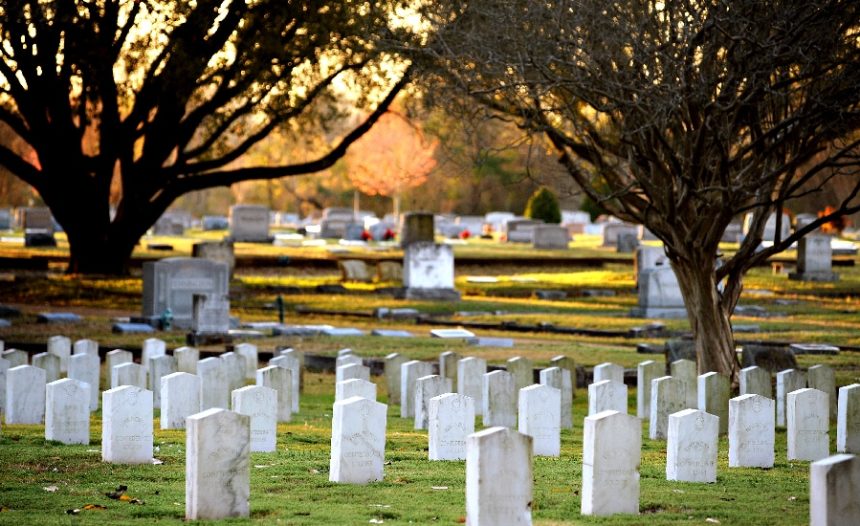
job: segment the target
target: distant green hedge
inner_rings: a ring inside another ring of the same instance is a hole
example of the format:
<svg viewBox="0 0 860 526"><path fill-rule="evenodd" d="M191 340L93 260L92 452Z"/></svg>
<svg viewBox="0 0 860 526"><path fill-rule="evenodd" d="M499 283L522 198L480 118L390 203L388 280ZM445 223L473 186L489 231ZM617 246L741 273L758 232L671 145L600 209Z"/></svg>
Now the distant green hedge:
<svg viewBox="0 0 860 526"><path fill-rule="evenodd" d="M542 220L547 223L554 223L556 224L561 222L561 212L557 197L552 191L545 187L540 187L528 200L524 214L525 217L538 220Z"/></svg>

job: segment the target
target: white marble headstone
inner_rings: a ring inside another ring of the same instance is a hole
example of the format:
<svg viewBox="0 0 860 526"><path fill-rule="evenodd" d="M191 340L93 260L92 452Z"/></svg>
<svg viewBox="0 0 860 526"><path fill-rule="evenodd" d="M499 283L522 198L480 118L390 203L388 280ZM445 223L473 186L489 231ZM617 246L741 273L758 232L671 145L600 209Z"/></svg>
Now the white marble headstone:
<svg viewBox="0 0 860 526"><path fill-rule="evenodd" d="M292 417L292 372L288 369L276 366L269 366L257 370L256 377L256 384L277 390L278 396L278 422L290 422Z"/></svg>
<svg viewBox="0 0 860 526"><path fill-rule="evenodd" d="M429 460L466 460L466 436L474 432L475 418L474 401L469 397L456 393L447 393L430 399L428 432L429 452Z"/></svg>
<svg viewBox="0 0 860 526"><path fill-rule="evenodd" d="M201 411L217 407L228 409L230 392L226 373L223 362L217 358L211 357L200 360L197 364L197 375L200 380L200 389Z"/></svg>
<svg viewBox="0 0 860 526"><path fill-rule="evenodd" d="M148 376L149 388L153 393L153 402L154 408L161 408L161 381L162 377L177 372L176 360L173 356L162 354L149 359Z"/></svg>
<svg viewBox="0 0 860 526"><path fill-rule="evenodd" d="M256 372L258 368L259 359L258 356L258 348L256 345L249 343L239 343L234 346L234 352L243 357L245 361L245 380L255 380Z"/></svg>
<svg viewBox="0 0 860 526"><path fill-rule="evenodd" d="M649 437L651 440L666 439L668 430L668 416L685 408L684 391L683 386L680 381L671 376L666 376L652 380L651 397L651 407L649 423Z"/></svg>
<svg viewBox="0 0 860 526"><path fill-rule="evenodd" d="M573 426L572 409L573 391L571 371L567 369L559 367L550 367L540 371L540 383L558 389L560 392L561 401L560 405L561 425L561 429L571 429Z"/></svg>
<svg viewBox="0 0 860 526"><path fill-rule="evenodd" d="M806 387L806 377L803 372L793 369L789 369L777 373L776 378L776 389L777 393L776 400L776 423L777 427L786 427L786 400L787 394L796 390Z"/></svg>
<svg viewBox="0 0 860 526"><path fill-rule="evenodd" d="M515 384L515 391L519 393L519 390L534 384L534 366L532 360L524 357L517 356L507 360L507 371L513 375Z"/></svg>
<svg viewBox="0 0 860 526"><path fill-rule="evenodd" d="M91 354L97 357L99 356L98 349L99 351L99 346L98 342L91 339L80 339L75 341L73 345L73 355L86 354Z"/></svg>
<svg viewBox="0 0 860 526"><path fill-rule="evenodd" d="M691 360L682 359L674 361L670 365L670 372L671 376L680 382L683 394L684 408L692 408L694 409L698 407L697 380L698 375L696 362Z"/></svg>
<svg viewBox="0 0 860 526"><path fill-rule="evenodd" d="M360 397L352 397L335 403L333 410L331 452L329 478L330 482L361 484L382 480L385 451L385 445L387 405Z"/></svg>
<svg viewBox="0 0 860 526"><path fill-rule="evenodd" d="M458 393L468 396L474 400L476 414L480 415L483 409L482 395L483 389L483 376L487 371L487 365L486 360L475 357L467 357L457 361L457 385Z"/></svg>
<svg viewBox="0 0 860 526"><path fill-rule="evenodd" d="M628 389L625 384L610 380L603 380L598 382L593 383L588 386L588 416L593 415L608 410L612 410L627 414Z"/></svg>
<svg viewBox="0 0 860 526"><path fill-rule="evenodd" d="M453 392L457 392L457 363L461 358L459 354L453 351L446 351L439 354L439 375L451 380Z"/></svg>
<svg viewBox="0 0 860 526"><path fill-rule="evenodd" d="M277 426L277 391L267 387L255 385L243 387L235 390L231 393L233 411L250 417L250 448L252 452L272 452L276 450Z"/></svg>
<svg viewBox="0 0 860 526"><path fill-rule="evenodd" d="M519 390L518 415L518 427L520 432L533 437L533 455L538 456L545 456L556 457L560 456L560 426L561 390L545 385L532 385Z"/></svg>
<svg viewBox="0 0 860 526"><path fill-rule="evenodd" d="M156 338L149 338L144 341L142 347L141 364L148 372L149 368L150 360L157 357L166 355L166 345L163 340Z"/></svg>
<svg viewBox="0 0 860 526"><path fill-rule="evenodd" d="M467 436L466 483L466 523L470 526L495 526L504 524L509 526L532 525L531 513L533 485L532 438L508 427L493 427Z"/></svg>
<svg viewBox="0 0 860 526"><path fill-rule="evenodd" d="M860 458L855 455L838 454L810 464L810 526L860 525L860 502L857 497L860 493Z"/></svg>
<svg viewBox="0 0 860 526"><path fill-rule="evenodd" d="M86 383L90 386L89 394L90 398L89 407L90 411L98 411L100 395L100 364L98 354L81 353L72 355L69 361L68 378L80 381Z"/></svg>
<svg viewBox="0 0 860 526"><path fill-rule="evenodd" d="M245 370L246 362L243 357L234 352L225 352L218 357L221 361L227 381L229 391L231 392L244 386L245 384Z"/></svg>
<svg viewBox="0 0 860 526"><path fill-rule="evenodd" d="M40 424L44 420L46 395L46 374L44 369L28 365L22 365L8 369L6 377L6 391L5 424Z"/></svg>
<svg viewBox="0 0 860 526"><path fill-rule="evenodd" d="M831 420L836 418L837 414L837 403L835 373L833 368L825 364L818 364L808 368L807 373L807 387L816 389L827 394L829 399L830 416Z"/></svg>
<svg viewBox="0 0 860 526"><path fill-rule="evenodd" d="M390 353L385 357L384 372L388 396L388 405L401 405L401 365L410 360L400 353Z"/></svg>
<svg viewBox="0 0 860 526"><path fill-rule="evenodd" d="M691 409L685 409L669 416L667 446L666 475L667 480L710 483L716 482L716 476L719 429L719 417L701 410Z"/></svg>
<svg viewBox="0 0 860 526"><path fill-rule="evenodd" d="M622 513L627 514L637 514L639 510L639 470L641 451L641 421L636 417L614 411L606 411L585 418L583 433L583 447L581 505L581 514L603 516Z"/></svg>
<svg viewBox="0 0 860 526"><path fill-rule="evenodd" d="M61 373L60 368L61 360L59 356L55 354L45 352L36 354L32 358L32 365L46 371L46 382L50 383L61 378Z"/></svg>
<svg viewBox="0 0 860 526"><path fill-rule="evenodd" d="M148 375L141 365L132 362L128 362L116 366L111 369L111 388L115 388L124 385L136 386L141 388L146 389L147 385L146 379Z"/></svg>
<svg viewBox="0 0 860 526"><path fill-rule="evenodd" d="M10 367L10 364L8 360L0 358L0 414L5 414L6 410L6 396L7 374Z"/></svg>
<svg viewBox="0 0 860 526"><path fill-rule="evenodd" d="M804 388L788 393L786 400L787 456L788 460L819 460L829 455L829 400L827 394L816 389Z"/></svg>
<svg viewBox="0 0 860 526"><path fill-rule="evenodd" d="M336 383L335 402L355 396L375 401L377 400L377 387L375 383L359 379L352 379Z"/></svg>
<svg viewBox="0 0 860 526"><path fill-rule="evenodd" d="M47 342L47 352L57 356L60 360L59 370L62 374L68 371L68 361L72 351L71 340L66 336L50 336Z"/></svg>
<svg viewBox="0 0 860 526"><path fill-rule="evenodd" d="M773 399L773 390L771 377L771 373L766 369L756 366L752 366L741 369L739 377L740 387L740 395L751 394L756 394Z"/></svg>
<svg viewBox="0 0 860 526"><path fill-rule="evenodd" d="M200 412L200 379L195 375L183 372L177 372L161 377L161 396L160 429L185 429L187 417Z"/></svg>
<svg viewBox="0 0 860 526"><path fill-rule="evenodd" d="M600 381L609 380L615 381L620 383L624 383L624 369L622 366L608 362L604 362L594 367L593 374L593 382L595 383Z"/></svg>
<svg viewBox="0 0 860 526"><path fill-rule="evenodd" d="M15 349L7 349L0 354L2 358L8 361L10 368L16 367L22 365L28 365L29 361L27 352L21 350Z"/></svg>
<svg viewBox="0 0 860 526"><path fill-rule="evenodd" d="M195 348L185 346L187 347L179 347L172 352L177 361L177 372L183 372L196 375L199 361L199 350Z"/></svg>
<svg viewBox="0 0 860 526"><path fill-rule="evenodd" d="M293 413L299 413L299 408L301 385L301 377L302 363L298 356L293 354L282 354L269 361L269 366L273 365L290 370L291 376L291 409Z"/></svg>
<svg viewBox="0 0 860 526"><path fill-rule="evenodd" d="M346 365L338 366L336 370L336 383L339 382L355 378L362 379L370 382L370 371L369 367L358 364L348 364Z"/></svg>
<svg viewBox="0 0 860 526"><path fill-rule="evenodd" d="M726 434L728 427L728 404L730 396L731 387L729 378L715 372L711 372L698 376L698 383L697 391L698 399L698 409L706 412L719 418L719 430L720 434Z"/></svg>
<svg viewBox="0 0 860 526"><path fill-rule="evenodd" d="M400 390L401 394L400 417L414 419L415 415L415 398L417 379L433 374L433 367L431 363L415 360L411 360L401 364L401 386Z"/></svg>
<svg viewBox="0 0 860 526"><path fill-rule="evenodd" d="M775 431L774 410L774 400L752 393L733 398L729 402L729 427L728 431L729 453L729 467L748 467L771 468L774 464Z"/></svg>
<svg viewBox="0 0 860 526"><path fill-rule="evenodd" d="M414 406L415 410L414 421L414 429L418 430L423 429L427 429L429 422L429 404L431 399L440 395L451 392L451 385L449 380L437 375L427 375L417 379L415 386Z"/></svg>
<svg viewBox="0 0 860 526"><path fill-rule="evenodd" d="M153 419L152 392L138 386L125 385L102 392L102 460L109 463L124 464L149 464L153 457Z"/></svg>
<svg viewBox="0 0 860 526"><path fill-rule="evenodd" d="M653 380L664 375L665 369L663 365L652 360L648 360L639 363L637 367L637 417L645 421L650 420L651 384Z"/></svg>
<svg viewBox="0 0 860 526"><path fill-rule="evenodd" d="M837 452L842 453L860 454L860 384L855 383L841 388L839 390L837 424L837 442L836 444Z"/></svg>
<svg viewBox="0 0 860 526"><path fill-rule="evenodd" d="M66 444L89 444L90 420L90 384L66 378L47 384L46 392L45 433L45 439L56 441Z"/></svg>
<svg viewBox="0 0 860 526"><path fill-rule="evenodd" d="M126 363L133 363L133 356L131 352L120 349L115 349L106 353L105 358L105 368L108 379L111 377L111 371L117 366Z"/></svg>
<svg viewBox="0 0 860 526"><path fill-rule="evenodd" d="M483 378L482 401L483 409L482 413L484 426L489 427L493 426L516 427L517 412L516 407L517 392L515 390L514 377L506 371L497 370L485 374Z"/></svg>

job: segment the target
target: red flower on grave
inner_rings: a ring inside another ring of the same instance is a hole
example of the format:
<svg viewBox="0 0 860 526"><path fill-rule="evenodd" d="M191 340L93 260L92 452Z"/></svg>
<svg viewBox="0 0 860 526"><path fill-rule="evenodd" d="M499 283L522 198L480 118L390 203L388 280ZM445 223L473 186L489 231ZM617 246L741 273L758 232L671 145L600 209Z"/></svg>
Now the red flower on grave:
<svg viewBox="0 0 860 526"><path fill-rule="evenodd" d="M465 240L470 238L471 234L469 230L467 229L464 230L459 233L459 238Z"/></svg>
<svg viewBox="0 0 860 526"><path fill-rule="evenodd" d="M369 231L364 229L361 235L361 239L365 241L368 241L372 239L372 237Z"/></svg>

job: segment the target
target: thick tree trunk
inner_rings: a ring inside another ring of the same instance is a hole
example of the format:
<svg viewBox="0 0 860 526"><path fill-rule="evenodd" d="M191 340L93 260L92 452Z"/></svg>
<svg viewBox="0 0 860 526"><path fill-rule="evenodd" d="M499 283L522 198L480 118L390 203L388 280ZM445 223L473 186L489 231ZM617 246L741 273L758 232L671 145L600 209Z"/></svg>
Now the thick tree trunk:
<svg viewBox="0 0 860 526"><path fill-rule="evenodd" d="M740 369L736 355L733 335L729 315L715 281L715 262L713 257L704 256L672 263L684 298L695 344L698 370L700 374L713 371L728 376L733 384L737 383Z"/></svg>
<svg viewBox="0 0 860 526"><path fill-rule="evenodd" d="M134 248L140 236L132 236L123 232L110 232L105 236L91 236L75 226L75 234L67 230L70 246L70 257L67 272L71 274L127 275L129 271L129 262Z"/></svg>

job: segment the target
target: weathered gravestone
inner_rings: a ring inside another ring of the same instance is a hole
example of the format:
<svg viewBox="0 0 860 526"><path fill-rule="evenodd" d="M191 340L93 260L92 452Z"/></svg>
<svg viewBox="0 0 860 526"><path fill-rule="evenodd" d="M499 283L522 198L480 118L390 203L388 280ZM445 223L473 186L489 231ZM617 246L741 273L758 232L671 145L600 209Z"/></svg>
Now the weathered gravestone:
<svg viewBox="0 0 860 526"><path fill-rule="evenodd" d="M706 412L719 418L718 425L719 434L726 434L728 427L728 407L731 390L731 386L729 378L714 372L710 372L705 374L698 376L698 409Z"/></svg>
<svg viewBox="0 0 860 526"><path fill-rule="evenodd" d="M404 299L434 299L452 301L460 300L460 294L454 289L454 255L452 247L448 245L438 245L431 242L414 242L404 247L403 295Z"/></svg>
<svg viewBox="0 0 860 526"><path fill-rule="evenodd" d="M185 429L187 417L200 412L201 390L199 377L185 372L177 372L162 377L160 384L161 409L160 414L160 429Z"/></svg>
<svg viewBox="0 0 860 526"><path fill-rule="evenodd" d="M701 410L691 409L685 409L669 416L667 445L666 476L667 480L691 482L715 483L718 447L719 417Z"/></svg>
<svg viewBox="0 0 860 526"><path fill-rule="evenodd" d="M203 335L220 335L227 334L230 329L230 319L229 315L230 305L229 299L227 295L193 294L192 299L193 304L192 313L191 331L196 334Z"/></svg>
<svg viewBox="0 0 860 526"><path fill-rule="evenodd" d="M439 355L439 375L451 381L452 392L457 392L457 362L462 358L459 354L453 351L445 351Z"/></svg>
<svg viewBox="0 0 860 526"><path fill-rule="evenodd" d="M71 341L68 337L62 336L52 336L48 339L47 346L47 352L56 355L60 360L60 372L65 374L68 370L68 361L71 354Z"/></svg>
<svg viewBox="0 0 860 526"><path fill-rule="evenodd" d="M224 298L229 292L229 272L226 264L198 258L175 257L163 259L156 262L146 262L143 266L143 295L142 316L153 324L158 323L165 311L170 308L174 325L181 329L191 329L194 310L194 295L207 295L213 298Z"/></svg>
<svg viewBox="0 0 860 526"><path fill-rule="evenodd" d="M40 424L44 419L45 410L46 378L45 370L37 367L26 365L9 368L6 375L6 391L5 424Z"/></svg>
<svg viewBox="0 0 860 526"><path fill-rule="evenodd" d="M447 393L430 399L429 408L428 441L429 445L429 460L466 460L466 437L474 432L475 418L474 402L470 397L455 393Z"/></svg>
<svg viewBox="0 0 860 526"><path fill-rule="evenodd" d="M226 374L222 363L218 358L210 357L199 361L197 365L197 375L200 379L200 403L201 411L213 408L220 408L229 409L229 402L230 392Z"/></svg>
<svg viewBox="0 0 860 526"><path fill-rule="evenodd" d="M418 430L423 429L427 429L429 422L429 407L430 399L452 391L450 381L438 375L431 374L417 379L415 383L414 406L414 429Z"/></svg>
<svg viewBox="0 0 860 526"><path fill-rule="evenodd" d="M229 216L230 230L230 238L235 241L242 242L269 242L269 210L266 206L252 205L235 205L230 208Z"/></svg>
<svg viewBox="0 0 860 526"><path fill-rule="evenodd" d="M153 407L161 409L161 379L166 376L177 372L176 360L173 356L165 355L161 355L149 359L148 387L153 393Z"/></svg>
<svg viewBox="0 0 860 526"><path fill-rule="evenodd" d="M634 253L639 245L639 237L638 233L627 231L618 233L616 245L616 251L619 253Z"/></svg>
<svg viewBox="0 0 860 526"><path fill-rule="evenodd" d="M788 393L786 398L787 460L807 460L812 461L819 460L829 455L829 411L828 407L829 399L826 393L810 388L804 388Z"/></svg>
<svg viewBox="0 0 860 526"><path fill-rule="evenodd" d="M213 408L189 417L186 434L186 520L214 520L232 517L249 517L250 475L250 417L221 408Z"/></svg>
<svg viewBox="0 0 860 526"><path fill-rule="evenodd" d="M367 283L372 281L372 275L365 261L354 259L346 259L338 261L338 265L341 271L341 277L342 281L353 282L363 282Z"/></svg>
<svg viewBox="0 0 860 526"><path fill-rule="evenodd" d="M634 258L634 275L636 279L637 287L640 281L640 274L645 270L668 265L668 260L663 247L647 246L639 246L636 250Z"/></svg>
<svg viewBox="0 0 860 526"><path fill-rule="evenodd" d="M604 362L594 367L593 374L593 382L598 382L606 380L614 381L620 383L624 383L624 369L622 366L608 362Z"/></svg>
<svg viewBox="0 0 860 526"><path fill-rule="evenodd" d="M401 233L401 246L405 248L414 243L419 242L426 242L433 243L435 234L434 229L434 218L432 214L426 213L415 212L404 215Z"/></svg>
<svg viewBox="0 0 860 526"><path fill-rule="evenodd" d="M638 305L631 310L631 316L643 318L683 318L687 316L684 301L678 281L673 269L668 264L643 270L638 275Z"/></svg>
<svg viewBox="0 0 860 526"><path fill-rule="evenodd" d="M558 225L539 225L534 227L533 232L533 248L538 249L565 250L569 247L570 235L567 229Z"/></svg>
<svg viewBox="0 0 860 526"><path fill-rule="evenodd" d="M225 240L219 242L215 241L195 243L192 247L192 257L199 258L221 263L226 264L230 275L232 276L235 268L235 255L233 241Z"/></svg>
<svg viewBox="0 0 860 526"><path fill-rule="evenodd" d="M292 372L288 369L276 366L268 366L257 371L256 376L256 385L268 387L277 391L277 416L278 422L290 422L292 417Z"/></svg>
<svg viewBox="0 0 860 526"><path fill-rule="evenodd" d="M776 379L776 427L786 427L786 398L789 393L806 387L806 376L804 372L793 369L777 372Z"/></svg>
<svg viewBox="0 0 860 526"><path fill-rule="evenodd" d="M540 371L539 376L541 385L546 385L554 388L560 390L560 425L562 429L571 429L573 425L572 422L572 410L573 390L570 370L558 367L550 367Z"/></svg>
<svg viewBox="0 0 860 526"><path fill-rule="evenodd" d="M46 390L45 439L56 441L66 444L89 444L90 420L89 401L90 385L73 379L66 378L47 384Z"/></svg>
<svg viewBox="0 0 860 526"><path fill-rule="evenodd" d="M603 380L589 385L588 390L588 415L590 416L608 410L612 410L627 414L627 402L628 392L626 385L617 381L607 380Z"/></svg>
<svg viewBox="0 0 860 526"><path fill-rule="evenodd" d="M227 381L229 392L245 386L245 361L243 357L232 351L222 353L218 358L221 360Z"/></svg>
<svg viewBox="0 0 860 526"><path fill-rule="evenodd" d="M482 396L483 390L483 376L487 371L487 364L485 360L477 357L469 357L461 359L457 363L457 388L459 393L469 397L474 401L476 414L482 414L483 408Z"/></svg>
<svg viewBox="0 0 860 526"><path fill-rule="evenodd" d="M149 464L153 456L153 419L152 392L138 386L125 385L102 392L102 460L109 463L122 464Z"/></svg>
<svg viewBox="0 0 860 526"><path fill-rule="evenodd" d="M507 371L514 376L515 388L515 392L519 392L519 390L534 384L534 366L532 360L518 356L507 360L506 367Z"/></svg>
<svg viewBox="0 0 860 526"><path fill-rule="evenodd" d="M820 526L855 525L860 524L860 501L858 497L860 493L860 457L853 455L839 454L811 463L810 468L810 526Z"/></svg>
<svg viewBox="0 0 860 526"><path fill-rule="evenodd" d="M292 412L297 414L299 411L301 384L301 373L302 365L298 356L294 354L282 354L269 361L269 366L276 366L290 370L291 387L291 391L290 395Z"/></svg>
<svg viewBox="0 0 860 526"><path fill-rule="evenodd" d="M835 372L831 366L824 364L818 364L808 368L807 373L807 387L816 389L823 392L828 395L829 403L829 415L831 420L836 419L837 407L836 387Z"/></svg>
<svg viewBox="0 0 860 526"><path fill-rule="evenodd" d="M496 426L515 427L517 415L516 402L517 393L515 390L514 377L506 371L497 370L484 374L482 383L483 425L487 427Z"/></svg>
<svg viewBox="0 0 860 526"><path fill-rule="evenodd" d="M46 352L35 354L32 359L32 365L46 371L46 384L60 379L60 359L57 355Z"/></svg>
<svg viewBox="0 0 860 526"><path fill-rule="evenodd" d="M638 364L637 369L637 417L645 421L650 420L651 386L653 380L662 376L665 370L664 366L652 360L647 360Z"/></svg>
<svg viewBox="0 0 860 526"><path fill-rule="evenodd" d="M2 358L0 358L0 415L5 414L6 412L6 400L7 378L8 371L10 367L9 361Z"/></svg>
<svg viewBox="0 0 860 526"><path fill-rule="evenodd" d="M671 376L665 376L652 380L649 428L649 437L651 440L666 439L668 430L668 416L686 408L683 385L680 381Z"/></svg>
<svg viewBox="0 0 860 526"><path fill-rule="evenodd" d="M503 524L510 526L531 525L532 491L533 485L532 438L515 430L504 427L493 427L467 436L466 483L466 525L471 526L495 526Z"/></svg>
<svg viewBox="0 0 860 526"><path fill-rule="evenodd" d="M177 371L196 375L199 361L199 350L192 347L179 347L172 352L177 361Z"/></svg>
<svg viewBox="0 0 860 526"><path fill-rule="evenodd" d="M829 282L838 280L838 274L832 272L832 256L831 237L827 235L816 235L810 234L800 239L798 243L797 260L797 271L789 274L788 279L804 281Z"/></svg>
<svg viewBox="0 0 860 526"><path fill-rule="evenodd" d="M694 409L698 407L697 380L697 365L694 360L675 360L670 363L670 372L671 376L680 382L683 392L684 408L692 408Z"/></svg>
<svg viewBox="0 0 860 526"><path fill-rule="evenodd" d="M89 393L89 410L94 412L98 410L100 394L100 364L98 355L86 354L76 354L70 357L68 374L68 378L85 383L90 386Z"/></svg>
<svg viewBox="0 0 860 526"><path fill-rule="evenodd" d="M234 351L243 358L245 363L244 368L244 378L248 380L254 380L257 368L258 368L258 349L256 345L249 343L239 343L234 346Z"/></svg>
<svg viewBox="0 0 860 526"><path fill-rule="evenodd" d="M641 451L641 424L639 418L613 411L606 411L585 418L583 433L582 485L581 514L586 515L604 516L622 513L627 514L637 514L639 510L639 470Z"/></svg>
<svg viewBox="0 0 860 526"><path fill-rule="evenodd" d="M840 453L849 453L856 454L860 453L860 384L855 383L839 389L838 398L837 437L836 450Z"/></svg>
<svg viewBox="0 0 860 526"><path fill-rule="evenodd" d="M8 361L10 368L19 366L24 365L28 365L28 354L24 351L16 349L8 349L2 352L2 358Z"/></svg>
<svg viewBox="0 0 860 526"><path fill-rule="evenodd" d="M388 405L400 405L402 400L401 395L401 366L408 361L408 358L399 353L390 353L385 357L384 370L388 395Z"/></svg>
<svg viewBox="0 0 860 526"><path fill-rule="evenodd" d="M98 342L90 339L81 339L74 342L73 349L74 355L84 354L88 354L95 355L97 358L99 355L99 347Z"/></svg>
<svg viewBox="0 0 860 526"><path fill-rule="evenodd" d="M340 483L365 484L370 482L383 480L387 405L360 397L352 397L335 403L333 410L329 481Z"/></svg>
<svg viewBox="0 0 860 526"><path fill-rule="evenodd" d="M602 246L607 247L617 247L619 239L622 235L627 235L631 236L635 239L638 239L638 227L632 224L616 222L606 224L603 229L603 241Z"/></svg>
<svg viewBox="0 0 860 526"><path fill-rule="evenodd" d="M166 344L163 340L156 338L148 338L142 343L141 364L145 370L149 371L150 360L157 357L166 355Z"/></svg>
<svg viewBox="0 0 860 526"><path fill-rule="evenodd" d="M55 227L53 218L48 208L41 207L39 208L27 208L23 210L23 216L22 225L24 232L24 243L26 247L45 246L57 246L54 236Z"/></svg>
<svg viewBox="0 0 860 526"><path fill-rule="evenodd" d="M336 383L335 390L335 402L347 399L353 397L360 397L375 401L377 400L377 387L375 383L360 379L350 379Z"/></svg>
<svg viewBox="0 0 860 526"><path fill-rule="evenodd" d="M400 414L401 418L415 418L415 400L416 386L418 379L433 374L433 368L431 363L424 362L416 360L412 360L401 364L401 399Z"/></svg>
<svg viewBox="0 0 860 526"><path fill-rule="evenodd" d="M370 381L370 369L369 367L353 363L337 367L336 372L336 382L344 381L346 380L355 378Z"/></svg>
<svg viewBox="0 0 860 526"><path fill-rule="evenodd" d="M506 236L507 242L524 243L533 243L535 229L544 224L542 221L527 219L514 219L509 221L505 224Z"/></svg>
<svg viewBox="0 0 860 526"><path fill-rule="evenodd" d="M135 386L145 389L147 388L147 376L146 372L141 365L131 362L114 366L111 370L111 388L116 388L124 385Z"/></svg>
<svg viewBox="0 0 860 526"><path fill-rule="evenodd" d="M545 385L532 385L519 390L518 403L518 428L520 433L533 437L533 455L538 456L560 457L561 403L561 390Z"/></svg>
<svg viewBox="0 0 860 526"><path fill-rule="evenodd" d="M207 216L203 216L202 221L202 227L204 231L229 230L229 220L227 216L219 215L209 215Z"/></svg>
<svg viewBox="0 0 860 526"><path fill-rule="evenodd" d="M753 394L746 394L729 400L729 426L728 431L729 455L729 467L748 467L771 468L774 464L775 431L774 410L774 401L761 395Z"/></svg>
<svg viewBox="0 0 860 526"><path fill-rule="evenodd" d="M739 377L740 386L739 391L740 395L751 394L756 394L773 399L773 390L771 376L770 372L758 366L752 366L741 369Z"/></svg>
<svg viewBox="0 0 860 526"><path fill-rule="evenodd" d="M237 413L248 416L250 420L250 452L272 452L276 451L277 405L277 391L267 387L254 385L240 388L231 392L232 409Z"/></svg>

